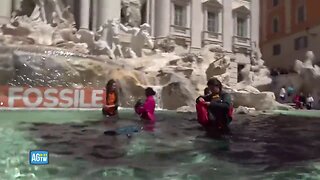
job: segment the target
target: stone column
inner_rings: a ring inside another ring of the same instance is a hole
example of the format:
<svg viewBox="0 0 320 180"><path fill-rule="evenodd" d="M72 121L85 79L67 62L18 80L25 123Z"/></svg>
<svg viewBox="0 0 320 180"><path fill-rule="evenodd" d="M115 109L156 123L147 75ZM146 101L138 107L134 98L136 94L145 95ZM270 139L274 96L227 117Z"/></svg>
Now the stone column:
<svg viewBox="0 0 320 180"><path fill-rule="evenodd" d="M223 14L223 46L228 52L232 52L233 38L234 33L233 32L234 27L233 29L234 24L232 10L232 1L228 0L223 0L223 9L224 7Z"/></svg>
<svg viewBox="0 0 320 180"><path fill-rule="evenodd" d="M121 9L121 0L98 0L98 13L97 26L99 26L106 22L107 22L108 19L119 19L120 21Z"/></svg>
<svg viewBox="0 0 320 180"><path fill-rule="evenodd" d="M92 30L95 31L97 30L98 26L97 22L98 18L98 0L92 0L92 6L91 10L92 8L92 14L91 12L92 16Z"/></svg>
<svg viewBox="0 0 320 180"><path fill-rule="evenodd" d="M162 38L168 36L170 33L170 21L171 15L172 15L170 11L171 7L171 1L169 0L155 0L155 37L158 38Z"/></svg>
<svg viewBox="0 0 320 180"><path fill-rule="evenodd" d="M9 22L10 20L12 9L12 0L1 0L0 13L0 24L5 24Z"/></svg>
<svg viewBox="0 0 320 180"><path fill-rule="evenodd" d="M83 29L89 29L90 12L90 0L80 0L80 28Z"/></svg>
<svg viewBox="0 0 320 180"><path fill-rule="evenodd" d="M202 45L202 40L203 22L202 3L202 1L196 0L192 0L191 6L192 4L191 11L192 9L191 16L191 30L192 28L191 35L191 49L200 49Z"/></svg>
<svg viewBox="0 0 320 180"><path fill-rule="evenodd" d="M112 19L119 19L120 21L121 13L121 0L98 0L97 18L96 25L98 27L107 22L107 20ZM102 39L107 39L107 34L108 34L107 30L105 30L102 35Z"/></svg>
<svg viewBox="0 0 320 180"><path fill-rule="evenodd" d="M155 35L155 22L156 24L155 19L155 1L157 0L147 0L147 22L150 26L151 28L151 32L150 32L152 37L156 36Z"/></svg>
<svg viewBox="0 0 320 180"><path fill-rule="evenodd" d="M252 42L255 42L258 47L259 45L259 37L260 15L260 0L254 0L252 1L251 2L251 13L250 18L251 16L251 38Z"/></svg>

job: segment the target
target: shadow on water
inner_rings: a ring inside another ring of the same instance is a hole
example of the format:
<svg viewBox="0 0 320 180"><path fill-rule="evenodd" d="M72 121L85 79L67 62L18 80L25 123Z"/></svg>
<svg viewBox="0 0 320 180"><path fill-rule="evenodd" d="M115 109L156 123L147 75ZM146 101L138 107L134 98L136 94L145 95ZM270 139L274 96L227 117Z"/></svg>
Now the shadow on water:
<svg viewBox="0 0 320 180"><path fill-rule="evenodd" d="M163 116L161 120L156 124L154 132L148 132L144 131L134 134L132 138L128 138L126 135L110 136L104 135L104 131L126 126L131 125L143 125L135 120L121 119L119 121L103 120L78 123L53 124L47 123L33 123L28 129L30 132L30 138L34 140L37 139L36 143L39 148L47 150L52 154L61 156L64 160L68 159L73 160L83 160L91 163L98 167L113 166L111 167L120 166L133 167L140 172L150 172L159 173L170 167L174 167L179 164L186 163L192 164L193 158L199 154L209 154L213 159L255 169L257 174L267 172L274 171L310 161L314 161L320 158L320 135L319 131L320 125L320 121L316 119L282 116L261 116L253 117L242 115L238 115L231 127L232 134L215 139L210 139L204 136L204 132L197 123L189 114L184 114L177 116ZM210 162L208 166L203 168L210 168ZM189 171L195 171L191 167Z"/></svg>

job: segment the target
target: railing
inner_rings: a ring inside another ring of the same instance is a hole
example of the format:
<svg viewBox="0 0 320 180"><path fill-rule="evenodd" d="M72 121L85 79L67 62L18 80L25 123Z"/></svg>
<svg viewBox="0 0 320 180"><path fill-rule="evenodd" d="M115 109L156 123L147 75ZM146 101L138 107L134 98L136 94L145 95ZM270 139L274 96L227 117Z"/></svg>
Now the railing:
<svg viewBox="0 0 320 180"><path fill-rule="evenodd" d="M183 27L175 25L171 25L170 28L170 30L171 34L180 36L189 37L191 36L191 32L190 28L186 27Z"/></svg>
<svg viewBox="0 0 320 180"><path fill-rule="evenodd" d="M233 37L233 44L236 45L248 47L251 47L251 39L246 37L234 36Z"/></svg>
<svg viewBox="0 0 320 180"><path fill-rule="evenodd" d="M203 41L208 42L208 41L211 42L215 42L222 43L223 37L222 38L222 33L213 32L207 31L203 31Z"/></svg>

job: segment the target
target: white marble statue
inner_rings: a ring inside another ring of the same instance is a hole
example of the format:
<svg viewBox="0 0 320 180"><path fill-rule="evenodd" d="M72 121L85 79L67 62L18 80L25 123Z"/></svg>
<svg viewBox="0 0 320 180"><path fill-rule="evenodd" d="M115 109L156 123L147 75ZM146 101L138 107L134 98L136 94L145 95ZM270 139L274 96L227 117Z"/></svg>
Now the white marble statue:
<svg viewBox="0 0 320 180"><path fill-rule="evenodd" d="M145 45L145 44L151 49L155 48L154 47L154 43L149 33L150 25L146 23L143 24L139 27L141 28L133 27L134 28L127 27L121 24L120 25L120 29L127 33L130 33L131 35L131 41L130 46L128 50L129 57L131 58L142 57L142 50Z"/></svg>
<svg viewBox="0 0 320 180"><path fill-rule="evenodd" d="M296 60L294 67L294 70L299 74L304 74L304 72L308 70L309 71L310 69L314 77L315 76L320 76L320 67L316 65L314 65L315 56L313 52L311 51L307 51L306 54L306 60L303 62L299 60Z"/></svg>
<svg viewBox="0 0 320 180"><path fill-rule="evenodd" d="M252 51L253 49L252 54L252 60L254 61L257 60L255 61L260 60L262 59L262 55L261 51L256 42L253 42L252 45Z"/></svg>
<svg viewBox="0 0 320 180"><path fill-rule="evenodd" d="M53 12L47 12L46 9L47 4L45 3L50 3L53 7L54 8L53 10L56 14L57 17L61 20L65 20L63 17L63 13L59 5L60 1L59 3L58 0L35 0L35 2L36 6L35 6L34 10L31 15L30 18L36 20L34 19L38 19L40 17L43 22L48 23L47 15ZM57 20L57 18L55 19Z"/></svg>
<svg viewBox="0 0 320 180"><path fill-rule="evenodd" d="M36 0L35 3L36 4L34 9L31 15L30 16L31 19L33 20L37 20L41 19L43 22L47 23L47 20L45 10L45 5L43 0Z"/></svg>
<svg viewBox="0 0 320 180"><path fill-rule="evenodd" d="M251 70L251 66L252 65L248 64L240 71L242 72L240 72L243 79L243 84L248 85L252 85L254 80L254 74Z"/></svg>
<svg viewBox="0 0 320 180"><path fill-rule="evenodd" d="M254 74L251 70L251 65L249 64L247 64L241 71L240 73L243 79L243 80L235 85L234 89L238 91L243 91L255 93L259 93L260 91L256 88L253 86L255 78L254 80Z"/></svg>
<svg viewBox="0 0 320 180"><path fill-rule="evenodd" d="M113 54L117 57L123 58L122 45L121 47L120 40L120 21L116 19L112 19L114 20L108 20L108 22L101 25L97 32L101 37L105 30L106 32L107 30L107 42L109 47L113 50Z"/></svg>
<svg viewBox="0 0 320 180"><path fill-rule="evenodd" d="M107 55L111 58L114 59L114 56L107 42L103 39L101 35L95 33L89 30L84 29L80 29L76 34L76 43L86 43L91 54L98 55Z"/></svg>
<svg viewBox="0 0 320 180"><path fill-rule="evenodd" d="M104 54L109 56L111 59L115 59L114 53L112 51L108 44L104 39L105 38L101 38L104 37L98 34L96 34L95 37L94 45L94 49L93 54L100 55Z"/></svg>
<svg viewBox="0 0 320 180"><path fill-rule="evenodd" d="M313 52L311 51L307 51L306 54L306 59L304 63L305 67L312 67L313 69L313 65L315 58L315 56Z"/></svg>
<svg viewBox="0 0 320 180"><path fill-rule="evenodd" d="M253 49L251 59L250 71L252 72L253 80L251 85L254 87L259 87L271 84L272 82L272 80L270 76L270 72L269 69L263 64L265 63L263 59L262 60L262 55L260 49L256 44L255 41L252 46Z"/></svg>

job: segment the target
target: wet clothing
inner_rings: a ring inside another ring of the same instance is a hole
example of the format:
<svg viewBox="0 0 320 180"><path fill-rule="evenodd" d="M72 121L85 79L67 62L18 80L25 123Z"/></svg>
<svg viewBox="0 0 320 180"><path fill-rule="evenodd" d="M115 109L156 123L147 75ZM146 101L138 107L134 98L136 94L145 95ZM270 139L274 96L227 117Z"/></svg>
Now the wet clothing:
<svg viewBox="0 0 320 180"><path fill-rule="evenodd" d="M117 102L117 96L115 92L111 92L106 95L106 105L103 109L103 111L102 109L104 115L113 116L117 114L118 105ZM108 107L106 106L111 106L109 105L114 105L114 107Z"/></svg>
<svg viewBox="0 0 320 180"><path fill-rule="evenodd" d="M222 92L218 95L215 95L215 96L211 94L206 96L201 96L196 99L197 104L200 103L199 98L203 98L206 102L210 102L210 105L206 108L208 108L208 116L209 122L205 125L204 126L208 132L212 130L212 128L224 129L228 129L228 125L231 123L232 119L233 107L232 108L231 96L227 93Z"/></svg>
<svg viewBox="0 0 320 180"><path fill-rule="evenodd" d="M154 112L155 114L155 108L156 104L153 96L148 96L145 102L143 103L140 101L137 102L135 106L135 111L141 118L145 120L149 120L151 122L155 122L155 117Z"/></svg>

